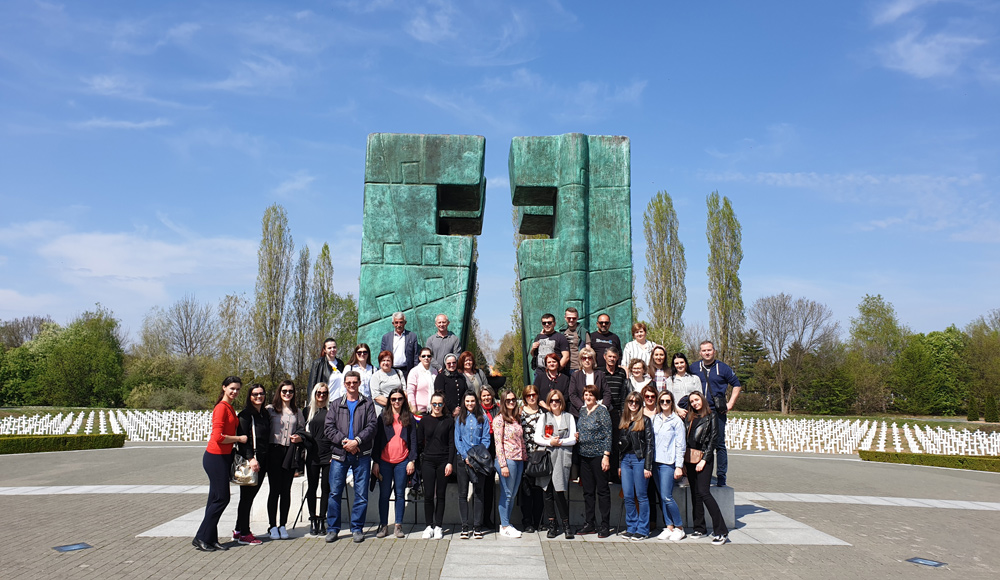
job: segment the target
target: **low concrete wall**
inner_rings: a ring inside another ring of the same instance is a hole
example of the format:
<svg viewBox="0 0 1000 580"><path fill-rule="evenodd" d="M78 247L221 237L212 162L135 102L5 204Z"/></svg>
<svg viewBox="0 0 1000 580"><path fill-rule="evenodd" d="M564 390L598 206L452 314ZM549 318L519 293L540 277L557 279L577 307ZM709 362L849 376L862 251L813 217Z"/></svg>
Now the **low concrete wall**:
<svg viewBox="0 0 1000 580"><path fill-rule="evenodd" d="M306 490L306 477L294 479L292 487L292 499L287 528L291 529L301 506L298 526L308 527L308 508L301 502ZM735 526L734 488L729 487L718 487L713 485L710 489L719 506L727 526L732 530ZM582 487L577 484L571 484L569 492L571 523L577 527L584 523L584 504ZM268 521L266 506L268 491L268 483L266 480L255 500L251 518L255 529L265 529ZM679 507L686 527L690 529L693 518L690 489L687 485L675 486L673 496ZM408 490L408 500L403 523L425 525L423 499L415 496ZM453 483L448 485L444 521L446 525L455 525L460 523L458 508L458 486ZM611 522L614 527L624 527L623 502L620 485L611 484ZM369 524L378 524L378 500L379 488L376 484L375 489L369 493L367 520ZM342 512L342 529L348 529L349 505L353 504L353 487L349 484L344 495L347 501ZM521 528L520 508L516 503L512 515L512 522L515 527ZM394 522L394 503L390 501L388 522ZM705 513L708 530L712 530L712 519L706 509ZM495 482L494 499L500 496L499 484ZM657 521L662 525L662 512L657 512ZM238 494L234 493L233 501L238 501ZM659 503L654 508L659 510Z"/></svg>

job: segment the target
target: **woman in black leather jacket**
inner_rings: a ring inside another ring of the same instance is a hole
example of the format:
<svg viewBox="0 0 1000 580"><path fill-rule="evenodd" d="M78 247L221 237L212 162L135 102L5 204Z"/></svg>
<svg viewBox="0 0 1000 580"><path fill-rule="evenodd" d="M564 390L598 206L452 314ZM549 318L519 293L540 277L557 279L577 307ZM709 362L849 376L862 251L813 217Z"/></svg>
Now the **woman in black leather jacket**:
<svg viewBox="0 0 1000 580"><path fill-rule="evenodd" d="M627 531L621 534L632 541L640 541L649 537L649 505L647 493L647 481L652 475L654 448L652 421L644 415L642 400L638 392L632 392L627 397L619 425L618 446L621 462L619 470L624 498ZM638 511L635 505L638 499Z"/></svg>
<svg viewBox="0 0 1000 580"><path fill-rule="evenodd" d="M239 425L237 434L249 437L247 443L236 446L237 452L250 462L251 468L258 473L258 483L254 486L241 486L236 525L232 537L243 545L258 545L262 543L250 532L250 519L252 504L264 480L265 475L266 457L271 427L271 413L265 408L266 394L264 387L255 383L250 386L245 408L238 415Z"/></svg>
<svg viewBox="0 0 1000 580"><path fill-rule="evenodd" d="M717 434L717 428L715 418L708 404L701 393L697 391L689 395L687 450L685 458L685 466L693 498L693 525L694 531L690 536L695 538L705 536L707 532L704 511L706 506L713 520L713 544L720 545L728 543L728 529L716 501L710 492L711 476L714 460L715 443ZM696 457L700 451L702 457Z"/></svg>

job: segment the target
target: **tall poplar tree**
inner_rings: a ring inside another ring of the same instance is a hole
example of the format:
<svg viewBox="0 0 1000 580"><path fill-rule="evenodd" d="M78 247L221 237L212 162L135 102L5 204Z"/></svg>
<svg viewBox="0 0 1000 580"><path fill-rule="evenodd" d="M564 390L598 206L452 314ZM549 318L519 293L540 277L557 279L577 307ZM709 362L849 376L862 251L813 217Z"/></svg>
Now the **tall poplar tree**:
<svg viewBox="0 0 1000 580"><path fill-rule="evenodd" d="M312 307L313 311L311 324L313 329L313 333L308 348L312 350L312 356L319 356L324 338L332 336L333 318L334 288L334 272L328 244L324 244L318 255L313 269L312 288Z"/></svg>
<svg viewBox="0 0 1000 580"><path fill-rule="evenodd" d="M310 322L312 311L311 305L310 270L310 249L306 246L300 249L293 276L293 290L289 313L290 317L291 345L290 345L293 376L300 383L308 364L310 335Z"/></svg>
<svg viewBox="0 0 1000 580"><path fill-rule="evenodd" d="M293 240L288 226L287 211L277 203L266 209L262 219L262 237L258 253L258 276L255 288L255 299L252 318L257 344L257 356L270 382L269 387L274 388L282 378L283 372L280 361L284 343L283 335L292 266Z"/></svg>
<svg viewBox="0 0 1000 580"><path fill-rule="evenodd" d="M741 228L728 197L721 197L715 190L707 198L708 219L706 232L709 246L709 260L708 273L710 297L708 305L711 335L720 359L731 365L736 362L738 333L743 329L745 319L739 270L743 255L741 247Z"/></svg>
<svg viewBox="0 0 1000 580"><path fill-rule="evenodd" d="M678 220L670 195L664 191L660 191L650 201L644 214L644 233L647 249L647 264L645 270L645 288L646 300L654 326L667 329L676 336L681 336L683 329L682 315L686 304L686 289L685 285L686 263L683 245L678 238Z"/></svg>

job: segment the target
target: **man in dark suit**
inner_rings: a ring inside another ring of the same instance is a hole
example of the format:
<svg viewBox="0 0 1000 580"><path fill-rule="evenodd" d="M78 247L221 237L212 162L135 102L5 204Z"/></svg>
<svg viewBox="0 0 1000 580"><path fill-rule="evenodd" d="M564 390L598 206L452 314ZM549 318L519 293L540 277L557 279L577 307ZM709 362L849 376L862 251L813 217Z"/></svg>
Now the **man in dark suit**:
<svg viewBox="0 0 1000 580"><path fill-rule="evenodd" d="M334 373L338 374L342 373L345 367L344 362L336 356L337 352L337 341L333 338L325 338L323 345L323 356L313 362L309 376L309 381L307 387L307 400L311 400L311 393L316 384L320 382L330 383L330 376ZM334 391L333 385L330 385L330 393Z"/></svg>
<svg viewBox="0 0 1000 580"><path fill-rule="evenodd" d="M393 368L400 371L406 376L416 364L420 347L415 334L405 329L406 321L404 312L397 312L393 314L392 322L394 330L384 335L381 340L380 351L388 351L393 353Z"/></svg>

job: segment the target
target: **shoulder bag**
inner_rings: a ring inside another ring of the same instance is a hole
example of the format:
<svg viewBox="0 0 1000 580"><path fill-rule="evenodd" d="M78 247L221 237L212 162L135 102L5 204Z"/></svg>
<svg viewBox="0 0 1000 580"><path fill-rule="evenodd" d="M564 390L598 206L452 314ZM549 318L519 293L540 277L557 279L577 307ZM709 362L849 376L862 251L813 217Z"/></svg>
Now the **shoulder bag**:
<svg viewBox="0 0 1000 580"><path fill-rule="evenodd" d="M256 486L258 483L258 473L251 468L250 461L245 458L240 454L234 452L234 461L232 462L230 482L242 486ZM256 456L255 420L251 414L251 434Z"/></svg>

